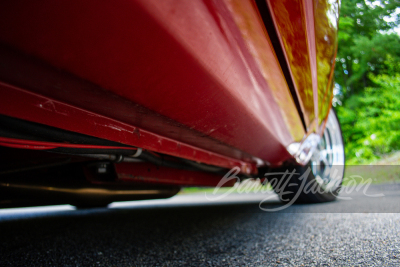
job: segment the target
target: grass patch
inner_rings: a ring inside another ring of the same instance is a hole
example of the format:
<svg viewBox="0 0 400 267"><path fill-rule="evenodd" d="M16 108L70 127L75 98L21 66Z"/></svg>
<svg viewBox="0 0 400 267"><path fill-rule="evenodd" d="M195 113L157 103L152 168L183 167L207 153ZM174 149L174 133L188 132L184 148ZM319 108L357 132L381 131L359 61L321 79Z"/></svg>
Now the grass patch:
<svg viewBox="0 0 400 267"><path fill-rule="evenodd" d="M343 183L344 185L348 185L350 183L357 183L355 184L366 183L370 178L373 184L392 183L400 182L400 166L398 165L349 165L351 166L346 166L344 178Z"/></svg>

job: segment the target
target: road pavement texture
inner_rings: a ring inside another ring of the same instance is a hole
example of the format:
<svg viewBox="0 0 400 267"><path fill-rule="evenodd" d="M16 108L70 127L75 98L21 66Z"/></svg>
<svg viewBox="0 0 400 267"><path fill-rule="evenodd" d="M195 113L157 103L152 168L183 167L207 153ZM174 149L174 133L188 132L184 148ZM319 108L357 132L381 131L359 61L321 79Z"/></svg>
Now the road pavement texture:
<svg viewBox="0 0 400 267"><path fill-rule="evenodd" d="M341 200L331 203L312 205L294 205L278 212L264 212L259 209L259 203L269 194L234 194L217 201L208 201L203 194L181 195L168 200L141 201L112 204L109 209L76 210L69 205L41 208L0 210L0 266L7 266L197 266L400 266L400 215L399 211L400 195L400 184L385 186L374 186L370 188L370 194L384 191L385 197L369 197L359 192L351 192L352 200ZM277 197L272 196L263 207L276 208L281 206Z"/></svg>

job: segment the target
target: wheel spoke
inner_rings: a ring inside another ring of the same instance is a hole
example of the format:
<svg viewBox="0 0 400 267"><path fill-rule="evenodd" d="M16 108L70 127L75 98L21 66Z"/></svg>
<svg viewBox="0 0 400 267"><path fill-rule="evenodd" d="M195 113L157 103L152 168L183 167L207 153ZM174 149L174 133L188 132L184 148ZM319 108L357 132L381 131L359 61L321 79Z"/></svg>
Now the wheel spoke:
<svg viewBox="0 0 400 267"><path fill-rule="evenodd" d="M312 169L313 173L316 177L320 177L319 181L325 181L321 186L325 186L328 184L341 184L339 183L330 183L335 181L330 181L333 179L338 179L337 176L332 178L331 172L334 166L344 166L344 148L341 136L340 128L336 117L332 111L329 115L325 130L320 143L316 149L313 155L311 160L313 167Z"/></svg>

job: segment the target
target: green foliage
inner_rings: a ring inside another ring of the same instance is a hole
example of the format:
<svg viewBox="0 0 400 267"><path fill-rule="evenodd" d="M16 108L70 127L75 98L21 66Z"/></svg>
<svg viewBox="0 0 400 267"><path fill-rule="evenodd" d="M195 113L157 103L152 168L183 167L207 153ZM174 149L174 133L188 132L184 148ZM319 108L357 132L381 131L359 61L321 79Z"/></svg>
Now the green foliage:
<svg viewBox="0 0 400 267"><path fill-rule="evenodd" d="M373 82L369 78L369 73L377 74L388 73L388 65L383 64L389 54L394 61L400 61L400 37L394 33L390 34L386 33L400 23L400 14L396 14L396 9L400 7L400 0L375 1L353 0L341 1L340 19L339 24L339 45L335 73L336 81L342 88L342 92L345 97L358 93L368 86L372 86Z"/></svg>
<svg viewBox="0 0 400 267"><path fill-rule="evenodd" d="M347 163L364 163L373 161L385 154L400 149L400 38L393 30L400 23L400 0L377 1L347 0L341 2L339 26L339 45L335 70L335 79L340 88L340 95L336 97L341 101L341 106L337 108L346 144Z"/></svg>
<svg viewBox="0 0 400 267"><path fill-rule="evenodd" d="M400 73L393 76L383 74L376 76L370 75L370 78L377 86L365 88L362 93L351 96L347 101L346 105L337 108L339 118L341 122L344 137L346 145L346 155L350 164L355 163L365 163L377 159L383 155L400 149Z"/></svg>

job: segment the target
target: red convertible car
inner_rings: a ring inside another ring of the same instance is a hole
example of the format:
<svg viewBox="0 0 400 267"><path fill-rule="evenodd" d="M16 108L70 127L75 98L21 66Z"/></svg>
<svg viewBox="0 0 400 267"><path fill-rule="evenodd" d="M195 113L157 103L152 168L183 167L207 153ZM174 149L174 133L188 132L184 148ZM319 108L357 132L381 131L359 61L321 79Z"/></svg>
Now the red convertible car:
<svg viewBox="0 0 400 267"><path fill-rule="evenodd" d="M252 177L272 179L272 174L296 172L296 175L283 175L287 182L272 184L283 201L322 202L334 200L340 188L343 173L344 149L339 123L331 106L333 95L333 74L337 45L339 3L335 0L120 0L113 1L95 0L72 1L60 0L26 1L16 0L0 2L0 207L64 203L80 206L105 205L113 201L163 198L174 196L182 186L215 187L232 168L240 180ZM315 190L303 190L304 180ZM233 186L235 179L227 182L223 186Z"/></svg>

